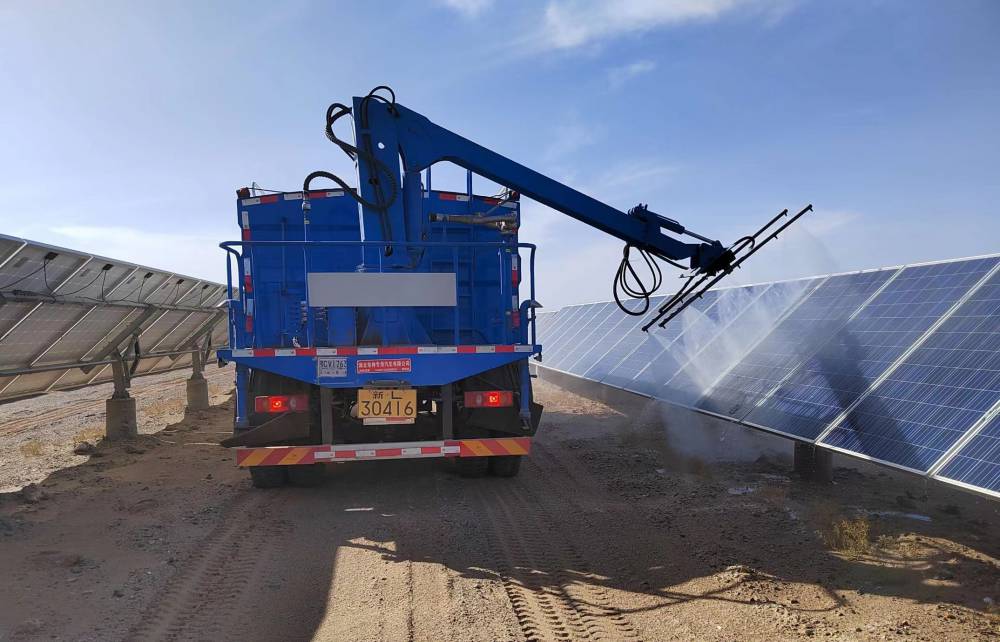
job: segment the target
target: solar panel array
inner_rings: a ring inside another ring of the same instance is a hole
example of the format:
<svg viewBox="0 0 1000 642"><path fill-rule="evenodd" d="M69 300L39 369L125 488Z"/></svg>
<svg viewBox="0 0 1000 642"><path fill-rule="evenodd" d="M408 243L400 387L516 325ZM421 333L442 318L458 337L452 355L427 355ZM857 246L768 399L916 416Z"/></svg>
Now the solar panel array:
<svg viewBox="0 0 1000 642"><path fill-rule="evenodd" d="M927 476L1000 498L1000 255L873 270L710 291L666 327L641 331L660 299L642 316L625 316L613 302L578 305L539 315L538 335L544 351L540 366L672 403L747 426Z"/></svg>
<svg viewBox="0 0 1000 642"><path fill-rule="evenodd" d="M113 377L107 361L118 351L125 352L137 336L142 356L133 376L165 371L192 365L190 350L201 345L208 336L214 348L228 344L225 302L228 298L225 285L0 234L0 400L108 381Z"/></svg>

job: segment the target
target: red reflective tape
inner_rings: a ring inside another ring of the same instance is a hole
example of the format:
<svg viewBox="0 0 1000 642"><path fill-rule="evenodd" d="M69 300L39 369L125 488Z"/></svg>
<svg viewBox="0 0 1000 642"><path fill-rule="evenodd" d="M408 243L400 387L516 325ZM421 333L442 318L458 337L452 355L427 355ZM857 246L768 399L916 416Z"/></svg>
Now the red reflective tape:
<svg viewBox="0 0 1000 642"><path fill-rule="evenodd" d="M244 291L248 293L253 291L252 279L251 275L244 275Z"/></svg>
<svg viewBox="0 0 1000 642"><path fill-rule="evenodd" d="M315 348L298 348L294 350L296 356L316 356L317 352Z"/></svg>
<svg viewBox="0 0 1000 642"><path fill-rule="evenodd" d="M440 192L438 195L441 200L450 200L454 201L457 200L457 194L448 193Z"/></svg>
<svg viewBox="0 0 1000 642"><path fill-rule="evenodd" d="M353 355L357 355L357 347L338 347L336 348L338 356L343 355L348 356Z"/></svg>
<svg viewBox="0 0 1000 642"><path fill-rule="evenodd" d="M287 455L291 452L292 448L276 448L271 452L261 461L259 465L277 465Z"/></svg>
<svg viewBox="0 0 1000 642"><path fill-rule="evenodd" d="M374 452L376 457L398 457L402 456L402 448L388 448L386 449L378 449Z"/></svg>
<svg viewBox="0 0 1000 642"><path fill-rule="evenodd" d="M418 350L416 346L384 346L378 348L378 354L416 354Z"/></svg>
<svg viewBox="0 0 1000 642"><path fill-rule="evenodd" d="M356 455L356 451L350 450L338 450L334 452L334 459L353 459Z"/></svg>
<svg viewBox="0 0 1000 642"><path fill-rule="evenodd" d="M420 447L420 453L424 455L431 455L440 454L442 448L435 446L431 447Z"/></svg>
<svg viewBox="0 0 1000 642"><path fill-rule="evenodd" d="M499 204L501 202L499 199L487 197L482 197L482 199L486 204L495 205Z"/></svg>
<svg viewBox="0 0 1000 642"><path fill-rule="evenodd" d="M253 350L253 356L258 357L271 357L275 356L275 350L271 348L260 348Z"/></svg>
<svg viewBox="0 0 1000 642"><path fill-rule="evenodd" d="M325 191L317 191L308 193L308 197L311 199L326 198L328 192L324 190Z"/></svg>
<svg viewBox="0 0 1000 642"><path fill-rule="evenodd" d="M241 235L242 241L247 242L251 240L251 233L250 229L243 229Z"/></svg>
<svg viewBox="0 0 1000 642"><path fill-rule="evenodd" d="M269 203L273 203L278 201L278 195L271 195L267 196L261 196L259 202L262 204Z"/></svg>
<svg viewBox="0 0 1000 642"><path fill-rule="evenodd" d="M459 345L461 346L457 346L457 353L476 353L476 346L465 346Z"/></svg>
<svg viewBox="0 0 1000 642"><path fill-rule="evenodd" d="M249 315L245 317L245 330L248 334L253 332L253 317Z"/></svg>
<svg viewBox="0 0 1000 642"><path fill-rule="evenodd" d="M499 353L504 352L514 352L514 345L496 345L495 348L495 352ZM517 318L516 314L513 318Z"/></svg>

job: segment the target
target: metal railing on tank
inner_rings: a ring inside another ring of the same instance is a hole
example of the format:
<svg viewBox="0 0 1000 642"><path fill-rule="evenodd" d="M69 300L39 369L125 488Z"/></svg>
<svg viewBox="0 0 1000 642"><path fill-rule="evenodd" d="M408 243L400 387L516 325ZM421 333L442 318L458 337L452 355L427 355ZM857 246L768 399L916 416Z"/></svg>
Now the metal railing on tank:
<svg viewBox="0 0 1000 642"><path fill-rule="evenodd" d="M227 252L227 285L233 293L233 261L235 261L241 300L230 301L230 345L235 348L260 347L318 347L315 335L313 307L309 298L309 289L306 284L301 291L302 301L309 312L305 330L305 341L299 345L257 345L257 329L253 320L261 304L257 301L258 275L254 265L254 250L264 248L288 248L301 254L303 270L302 276L305 281L317 252L358 248L358 263L354 269L332 270L338 272L399 272L404 271L426 273L445 271L402 266L396 262L390 263L385 260L385 248L447 249L451 257L451 269L457 276L464 252L474 257L477 252L488 253L499 262L498 302L505 319L503 334L504 343L537 343L535 320L535 245L527 243L486 242L390 241L350 241L232 241L219 244ZM521 249L528 251L528 297L520 303L520 286L523 282L520 254ZM455 345L462 344L461 304L453 308L453 340ZM283 278L288 278L287 258L283 253L282 264ZM475 292L475 273L470 270L468 287ZM517 266L512 265L516 255Z"/></svg>

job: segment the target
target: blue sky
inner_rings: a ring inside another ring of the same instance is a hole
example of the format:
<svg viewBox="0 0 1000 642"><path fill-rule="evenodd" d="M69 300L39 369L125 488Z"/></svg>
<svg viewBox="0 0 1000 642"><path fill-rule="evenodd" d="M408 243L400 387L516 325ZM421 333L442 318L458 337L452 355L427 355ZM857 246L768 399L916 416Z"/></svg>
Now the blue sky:
<svg viewBox="0 0 1000 642"><path fill-rule="evenodd" d="M224 259L217 242L238 237L232 190L253 180L266 187L295 189L307 172L322 168L351 176L352 169L321 133L324 108L383 83L393 85L400 101L443 125L625 210L639 201L703 234L729 241L750 231L780 209L815 203L813 220L759 256L737 280L747 282L1000 251L1000 117L1000 2L778 0L532 1L446 0L440 2L128 3L10 3L0 8L5 37L0 46L2 146L0 150L1 232L222 280ZM539 242L539 298L549 308L607 297L622 243L540 206L525 204L522 240ZM435 187L461 187L458 172L436 172Z"/></svg>

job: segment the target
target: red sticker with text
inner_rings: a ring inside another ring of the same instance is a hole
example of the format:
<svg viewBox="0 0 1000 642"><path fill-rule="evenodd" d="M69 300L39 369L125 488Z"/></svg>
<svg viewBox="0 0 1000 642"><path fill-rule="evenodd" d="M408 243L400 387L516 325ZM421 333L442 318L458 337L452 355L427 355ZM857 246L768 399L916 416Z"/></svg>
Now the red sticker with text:
<svg viewBox="0 0 1000 642"><path fill-rule="evenodd" d="M356 370L358 374L374 373L406 373L411 372L411 358L389 358L387 359L376 359L358 360L356 366Z"/></svg>

